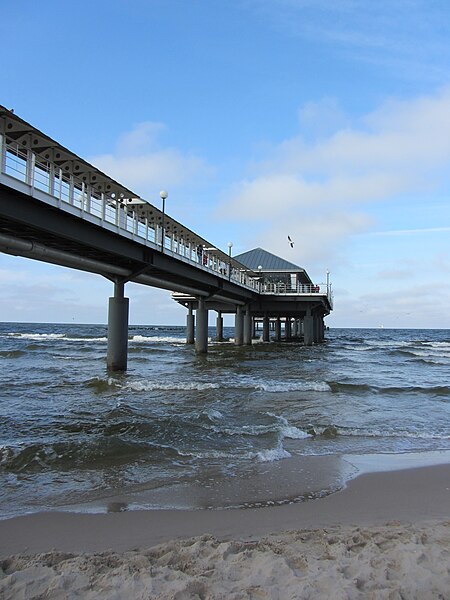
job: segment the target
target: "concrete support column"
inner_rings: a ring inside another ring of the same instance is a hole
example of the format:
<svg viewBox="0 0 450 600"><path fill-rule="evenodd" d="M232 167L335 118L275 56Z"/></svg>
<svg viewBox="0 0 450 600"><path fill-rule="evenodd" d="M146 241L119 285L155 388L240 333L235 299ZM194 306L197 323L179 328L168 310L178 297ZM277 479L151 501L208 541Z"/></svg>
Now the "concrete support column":
<svg viewBox="0 0 450 600"><path fill-rule="evenodd" d="M269 327L270 321L268 316L266 314L263 319L263 341L265 342L269 342L270 337L269 336Z"/></svg>
<svg viewBox="0 0 450 600"><path fill-rule="evenodd" d="M324 341L324 325L323 316L319 316L317 317L318 325L318 342L320 342L320 343Z"/></svg>
<svg viewBox="0 0 450 600"><path fill-rule="evenodd" d="M115 282L114 287L114 296L109 298L108 317L108 335L107 358L107 368L112 371L125 371L127 367L128 335L129 305L129 299L124 297L124 282Z"/></svg>
<svg viewBox="0 0 450 600"><path fill-rule="evenodd" d="M224 341L223 340L223 321L222 312L218 310L217 314L216 323L216 340L220 342Z"/></svg>
<svg viewBox="0 0 450 600"><path fill-rule="evenodd" d="M275 340L276 342L280 342L281 340L281 321L279 317L278 317L275 322Z"/></svg>
<svg viewBox="0 0 450 600"><path fill-rule="evenodd" d="M304 344L307 346L312 346L314 339L314 326L313 319L310 308L304 318Z"/></svg>
<svg viewBox="0 0 450 600"><path fill-rule="evenodd" d="M318 320L316 315L313 315L312 320L313 318L313 342L316 343L318 342Z"/></svg>
<svg viewBox="0 0 450 600"><path fill-rule="evenodd" d="M294 319L292 325L292 334L293 338L297 338L298 334L298 323L297 319Z"/></svg>
<svg viewBox="0 0 450 600"><path fill-rule="evenodd" d="M299 319L298 329L298 333L299 337L303 337L304 331L304 324L303 319Z"/></svg>
<svg viewBox="0 0 450 600"><path fill-rule="evenodd" d="M243 313L241 304L236 306L235 325L235 344L239 346L243 345L243 331L244 327L243 322Z"/></svg>
<svg viewBox="0 0 450 600"><path fill-rule="evenodd" d="M291 332L291 319L288 317L287 316L285 323L285 336L286 340L290 340L292 335Z"/></svg>
<svg viewBox="0 0 450 600"><path fill-rule="evenodd" d="M188 310L187 320L186 325L186 344L194 344L195 340L195 322L192 303L189 303Z"/></svg>
<svg viewBox="0 0 450 600"><path fill-rule="evenodd" d="M202 354L207 353L208 349L208 311L205 304L204 298L200 297L198 299L198 305L196 313L196 331L195 348L197 353Z"/></svg>
<svg viewBox="0 0 450 600"><path fill-rule="evenodd" d="M252 343L252 318L251 313L249 308L247 308L244 315L244 323L243 340L243 344L246 345L251 345Z"/></svg>

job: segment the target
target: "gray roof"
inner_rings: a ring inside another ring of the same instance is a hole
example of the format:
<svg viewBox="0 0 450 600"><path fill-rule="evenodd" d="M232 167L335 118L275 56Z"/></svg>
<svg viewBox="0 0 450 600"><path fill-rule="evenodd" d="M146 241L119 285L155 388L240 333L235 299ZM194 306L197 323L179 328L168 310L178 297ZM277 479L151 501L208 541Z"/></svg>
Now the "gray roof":
<svg viewBox="0 0 450 600"><path fill-rule="evenodd" d="M304 269L273 254L261 248L257 248L233 257L238 261L253 271L258 272L258 267L261 266L263 271L286 272L284 271L293 272L303 272Z"/></svg>

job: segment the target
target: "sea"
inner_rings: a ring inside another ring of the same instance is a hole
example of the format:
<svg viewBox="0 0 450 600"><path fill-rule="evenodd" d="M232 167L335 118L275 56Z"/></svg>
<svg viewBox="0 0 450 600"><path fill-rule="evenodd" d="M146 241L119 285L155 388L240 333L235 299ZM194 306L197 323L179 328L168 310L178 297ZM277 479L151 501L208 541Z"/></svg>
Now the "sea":
<svg viewBox="0 0 450 600"><path fill-rule="evenodd" d="M105 325L2 323L0 327L0 519L31 512L56 510L102 512L147 509L221 509L275 505L307 501L335 492L359 472L450 462L450 330L361 329L328 329L325 343L306 348L300 341L263 343L258 334L251 347L238 347L233 344L233 328L224 328L225 342L214 342L215 329L211 328L208 355L196 355L193 347L186 344L183 326L129 326L129 367L127 373L109 373L106 368L107 332Z"/></svg>

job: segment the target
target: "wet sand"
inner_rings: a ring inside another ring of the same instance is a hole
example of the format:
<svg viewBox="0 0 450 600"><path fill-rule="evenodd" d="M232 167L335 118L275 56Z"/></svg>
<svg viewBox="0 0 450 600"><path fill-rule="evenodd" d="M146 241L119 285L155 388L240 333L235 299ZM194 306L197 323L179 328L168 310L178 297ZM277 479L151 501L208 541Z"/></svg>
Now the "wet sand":
<svg viewBox="0 0 450 600"><path fill-rule="evenodd" d="M3 559L3 572L0 576L0 592L7 598L32 598L45 593L47 598L365 598L443 598L450 596L449 553L450 543L450 468L450 464L362 475L348 483L346 488L327 497L289 505L260 508L216 510L169 510L121 512L105 514L42 513L0 521L0 555Z"/></svg>

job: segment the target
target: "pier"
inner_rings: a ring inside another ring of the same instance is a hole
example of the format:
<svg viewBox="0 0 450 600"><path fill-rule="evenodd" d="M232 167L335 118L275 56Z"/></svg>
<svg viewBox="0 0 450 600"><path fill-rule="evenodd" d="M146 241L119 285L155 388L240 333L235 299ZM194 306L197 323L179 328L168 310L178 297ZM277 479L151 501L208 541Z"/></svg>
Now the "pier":
<svg viewBox="0 0 450 600"><path fill-rule="evenodd" d="M126 283L134 282L171 291L175 301L186 307L186 342L194 345L197 353L207 353L209 310L217 311L217 340L223 339L223 314L235 314L235 344L250 345L258 325L262 323L262 339L269 342L271 329L275 341L294 338L303 340L307 346L324 340L324 318L333 308L330 282L314 284L304 269L258 248L236 257L231 257L231 246L226 253L165 213L166 192L161 192L162 208L158 208L140 197L4 107L0 106L0 251L101 275L111 281L113 293L109 300L107 365L110 370L127 370L129 301L125 294Z"/></svg>

